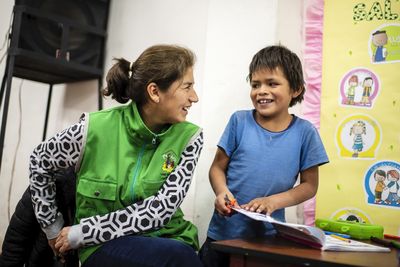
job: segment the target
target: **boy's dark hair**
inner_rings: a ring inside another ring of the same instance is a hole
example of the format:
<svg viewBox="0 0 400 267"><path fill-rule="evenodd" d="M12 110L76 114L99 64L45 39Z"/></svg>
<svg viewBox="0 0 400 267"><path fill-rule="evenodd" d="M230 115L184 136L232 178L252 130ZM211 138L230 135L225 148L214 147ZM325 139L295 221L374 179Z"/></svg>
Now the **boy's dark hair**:
<svg viewBox="0 0 400 267"><path fill-rule="evenodd" d="M289 83L290 89L294 92L301 90L300 95L292 99L289 105L291 107L300 102L304 99L305 88L302 67L301 62L297 55L285 47L281 45L275 45L273 46L269 46L262 49L254 55L249 67L249 72L247 80L251 82L252 80L252 74L259 70L263 69L267 69L273 71L278 68L280 68L284 74Z"/></svg>

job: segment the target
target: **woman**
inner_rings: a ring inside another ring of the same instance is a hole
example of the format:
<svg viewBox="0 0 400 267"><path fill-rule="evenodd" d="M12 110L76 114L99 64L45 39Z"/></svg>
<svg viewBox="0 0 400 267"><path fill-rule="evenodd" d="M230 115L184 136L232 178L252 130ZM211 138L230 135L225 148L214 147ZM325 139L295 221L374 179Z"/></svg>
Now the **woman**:
<svg viewBox="0 0 400 267"><path fill-rule="evenodd" d="M198 248L197 229L193 224L183 219L183 214L179 207L187 192L203 145L202 130L197 126L185 121L189 108L199 100L194 88L193 67L195 58L191 51L183 47L167 45L156 45L145 50L136 61L130 63L123 59L118 59L116 64L111 68L106 77L107 85L104 94L115 99L120 103L125 103L131 100L130 104L84 115L78 123L61 132L36 148L30 158L30 187L35 214L53 249L60 256L69 250L79 248L80 259L83 267L97 266L201 266L195 252ZM62 228L64 223L54 200L55 194L53 174L56 170L75 166L77 176L75 226Z"/></svg>

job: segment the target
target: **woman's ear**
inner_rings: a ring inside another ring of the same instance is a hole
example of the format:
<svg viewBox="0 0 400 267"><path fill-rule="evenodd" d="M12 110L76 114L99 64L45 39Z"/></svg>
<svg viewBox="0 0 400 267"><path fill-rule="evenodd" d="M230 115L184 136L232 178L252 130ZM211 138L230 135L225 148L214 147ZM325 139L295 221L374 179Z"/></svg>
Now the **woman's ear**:
<svg viewBox="0 0 400 267"><path fill-rule="evenodd" d="M152 101L156 103L159 103L160 99L160 92L158 87L156 83L152 82L153 83L148 84L147 88L147 92L149 96L150 101Z"/></svg>

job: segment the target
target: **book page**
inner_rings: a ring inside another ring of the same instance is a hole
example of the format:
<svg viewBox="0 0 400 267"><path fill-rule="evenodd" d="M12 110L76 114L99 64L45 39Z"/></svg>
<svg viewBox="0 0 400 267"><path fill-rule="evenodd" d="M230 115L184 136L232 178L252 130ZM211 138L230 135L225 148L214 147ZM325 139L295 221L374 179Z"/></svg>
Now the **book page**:
<svg viewBox="0 0 400 267"><path fill-rule="evenodd" d="M260 213L250 211L244 210L246 209L232 207L231 208L239 213L240 213L249 217L256 220L270 222L270 223L275 222L277 222L278 221L271 217L271 216Z"/></svg>
<svg viewBox="0 0 400 267"><path fill-rule="evenodd" d="M349 239L346 241L335 238L333 236L329 235L327 236L326 237L326 242L322 249L322 250L331 251L344 251L375 252L390 252L390 248L382 247L365 243Z"/></svg>
<svg viewBox="0 0 400 267"><path fill-rule="evenodd" d="M256 220L268 222L272 224L279 234L286 238L314 247L319 248L323 247L325 240L325 234L321 229L304 225L283 222L276 220L270 216L265 214L248 211L240 208L231 208L240 213Z"/></svg>

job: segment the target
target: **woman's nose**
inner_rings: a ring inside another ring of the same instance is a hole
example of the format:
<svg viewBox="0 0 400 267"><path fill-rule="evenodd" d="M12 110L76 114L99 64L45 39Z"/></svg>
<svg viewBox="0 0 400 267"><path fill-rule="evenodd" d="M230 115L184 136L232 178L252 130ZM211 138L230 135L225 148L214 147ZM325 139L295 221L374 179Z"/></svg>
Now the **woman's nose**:
<svg viewBox="0 0 400 267"><path fill-rule="evenodd" d="M195 90L194 88L192 91L191 89L191 94L189 98L190 101L195 103L199 101L199 99Z"/></svg>

